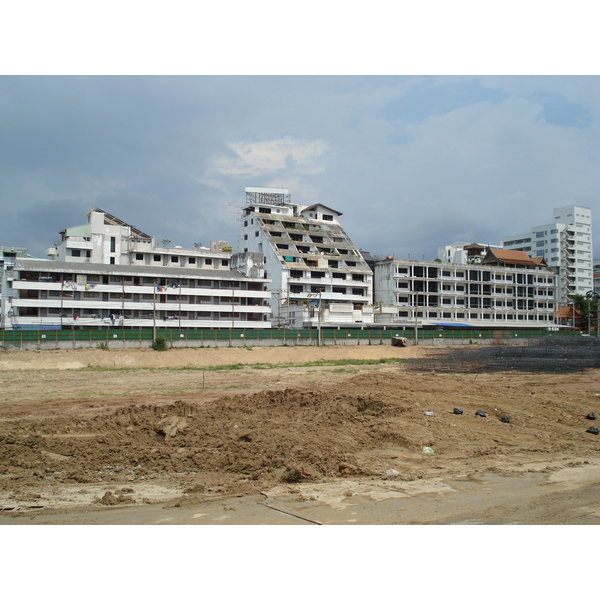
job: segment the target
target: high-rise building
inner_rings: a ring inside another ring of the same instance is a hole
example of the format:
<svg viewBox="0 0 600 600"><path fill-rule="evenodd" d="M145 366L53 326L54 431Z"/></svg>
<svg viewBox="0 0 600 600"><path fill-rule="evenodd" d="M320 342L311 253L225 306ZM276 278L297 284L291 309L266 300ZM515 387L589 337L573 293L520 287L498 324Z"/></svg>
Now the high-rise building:
<svg viewBox="0 0 600 600"><path fill-rule="evenodd" d="M272 307L274 323L282 326L301 327L324 325L341 325L348 326L373 323L372 291L373 281L372 271L339 222L342 213L323 204L303 205L292 203L289 189L246 187L246 204L242 211L242 230L239 250L241 254L236 259L236 267L244 273L244 256L252 257L251 264L256 264L256 256L264 256L264 276L271 279Z"/></svg>
<svg viewBox="0 0 600 600"><path fill-rule="evenodd" d="M557 302L562 305L568 304L571 296L575 294L584 295L593 288L592 218L590 208L573 205L554 209L554 223L532 227L529 233L507 236L503 238L503 248L527 252L531 256L544 258L549 267L557 273Z"/></svg>

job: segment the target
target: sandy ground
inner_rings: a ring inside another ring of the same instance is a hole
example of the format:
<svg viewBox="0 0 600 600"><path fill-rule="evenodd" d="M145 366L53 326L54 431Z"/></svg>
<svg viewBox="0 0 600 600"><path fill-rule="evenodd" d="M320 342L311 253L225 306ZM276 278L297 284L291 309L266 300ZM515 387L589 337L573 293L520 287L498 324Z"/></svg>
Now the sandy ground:
<svg viewBox="0 0 600 600"><path fill-rule="evenodd" d="M316 524L502 523L600 524L600 437L585 432L592 423L584 417L592 411L600 416L600 373L596 371L565 375L504 373L468 375L402 372L401 363L365 365L306 365L317 360L396 359L427 355L426 347L397 348L386 346L299 347L232 349L174 349L161 353L150 350L86 350L0 353L0 524L53 523ZM234 370L212 370L221 365L237 365Z"/></svg>

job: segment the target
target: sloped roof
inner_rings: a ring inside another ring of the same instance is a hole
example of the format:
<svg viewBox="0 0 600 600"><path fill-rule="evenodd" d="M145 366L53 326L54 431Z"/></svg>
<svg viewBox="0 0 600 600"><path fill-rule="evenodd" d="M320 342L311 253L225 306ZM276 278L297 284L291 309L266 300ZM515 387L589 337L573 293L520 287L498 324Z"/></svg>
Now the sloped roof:
<svg viewBox="0 0 600 600"><path fill-rule="evenodd" d="M96 207L95 212L104 213L104 221L105 225L113 225L129 227L131 231L134 236L144 238L150 239L152 237L133 226L112 215L106 211Z"/></svg>
<svg viewBox="0 0 600 600"><path fill-rule="evenodd" d="M302 210L301 212L311 211L315 209L316 209L316 207L320 206L324 208L329 211L333 212L340 216L344 214L323 204L319 203L316 204L312 205Z"/></svg>
<svg viewBox="0 0 600 600"><path fill-rule="evenodd" d="M481 264L492 264L496 263L527 266L545 266L546 262L540 262L533 259L524 251L499 249L489 248L484 258L482 259Z"/></svg>
<svg viewBox="0 0 600 600"><path fill-rule="evenodd" d="M538 266L548 266L544 258L542 257L536 257L532 259Z"/></svg>

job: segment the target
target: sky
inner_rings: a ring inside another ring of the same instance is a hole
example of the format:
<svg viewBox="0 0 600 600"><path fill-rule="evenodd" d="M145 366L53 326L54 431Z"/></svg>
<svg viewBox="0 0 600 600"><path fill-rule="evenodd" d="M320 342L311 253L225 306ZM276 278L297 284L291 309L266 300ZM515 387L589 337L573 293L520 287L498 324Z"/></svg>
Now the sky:
<svg viewBox="0 0 600 600"><path fill-rule="evenodd" d="M40 258L66 228L85 223L88 208L100 208L160 240L185 247L220 239L239 249L239 217L247 186L289 188L293 203L321 203L342 212L341 223L356 245L376 255L429 260L436 257L438 247L455 242L501 244L502 237L529 231L531 227L553 222L552 208L575 204L590 207L597 216L600 185L600 77L597 72L595 20L585 18L586 2L573 0L572 10L506 0L497 6L468 0L400 5L393 19L387 3L373 0L370 11L338 10L335 3L306 0L301 9L286 13L278 2L256 0L254 4L226 2L198 9L197 3L173 0L166 12L161 4L105 1L102 11L67 0L36 4L36 20L30 19L30 3L7 6L0 34L0 245L24 247ZM600 226L595 226L594 252L600 258Z"/></svg>
<svg viewBox="0 0 600 600"><path fill-rule="evenodd" d="M553 220L552 208L574 204L590 207L596 216L600 186L600 77L596 76L132 76L26 76L0 76L0 245L24 247L41 258L64 228L85 223L88 208L101 208L150 235L186 247L221 239L238 249L240 207L245 204L244 186L289 187L293 203L308 204L320 202L343 213L340 221L355 244L373 254L427 260L435 259L438 247L458 241L500 244L503 236L520 233ZM595 255L600 256L599 225L594 230Z"/></svg>

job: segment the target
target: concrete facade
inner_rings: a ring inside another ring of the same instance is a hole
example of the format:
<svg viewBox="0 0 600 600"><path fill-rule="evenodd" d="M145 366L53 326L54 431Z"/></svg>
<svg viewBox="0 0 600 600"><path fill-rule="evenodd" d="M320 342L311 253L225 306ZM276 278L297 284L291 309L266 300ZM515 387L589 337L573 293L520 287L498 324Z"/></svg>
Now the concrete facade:
<svg viewBox="0 0 600 600"><path fill-rule="evenodd" d="M373 324L372 290L374 285L372 271L339 222L340 212L321 204L307 206L292 203L289 190L282 188L260 188L246 187L246 204L242 211L241 235L239 251L243 254L263 255L265 276L274 282L269 287L272 294L271 304L275 325L297 328L325 325Z"/></svg>
<svg viewBox="0 0 600 600"><path fill-rule="evenodd" d="M85 264L137 265L151 267L169 267L218 270L228 271L231 253L222 249L226 247L224 242L211 243L211 248L199 246L195 248L169 247L156 245L154 238L101 209L94 209L87 213L87 223L78 226L70 227L60 232L61 240L47 250L47 254L52 260Z"/></svg>
<svg viewBox="0 0 600 600"><path fill-rule="evenodd" d="M375 322L410 328L417 327L464 327L525 328L549 327L554 326L554 288L556 276L552 271L531 261L528 266L508 266L497 260L470 265L397 259L387 259L375 262Z"/></svg>
<svg viewBox="0 0 600 600"><path fill-rule="evenodd" d="M564 306L568 305L573 294L584 294L593 289L592 222L591 208L572 205L553 209L554 223L532 227L529 233L508 236L503 238L503 247L507 249L525 251L533 257L543 257L550 268L558 274L556 302Z"/></svg>
<svg viewBox="0 0 600 600"><path fill-rule="evenodd" d="M39 260L17 260L13 270L11 311L6 323L6 329L77 328L101 328L112 327L135 328L270 328L270 310L268 303L270 295L266 288L269 282L263 278L253 278L231 270L190 269L125 265L81 264L77 263Z"/></svg>

